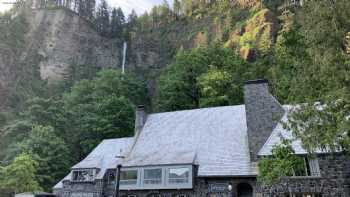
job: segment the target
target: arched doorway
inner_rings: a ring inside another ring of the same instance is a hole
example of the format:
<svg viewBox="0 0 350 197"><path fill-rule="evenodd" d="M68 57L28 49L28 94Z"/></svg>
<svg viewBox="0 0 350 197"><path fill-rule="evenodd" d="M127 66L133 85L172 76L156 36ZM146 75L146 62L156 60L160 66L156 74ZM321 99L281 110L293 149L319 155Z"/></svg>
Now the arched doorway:
<svg viewBox="0 0 350 197"><path fill-rule="evenodd" d="M252 197L253 195L253 189L251 185L247 183L240 183L239 185L238 183L237 190L237 196L240 197Z"/></svg>

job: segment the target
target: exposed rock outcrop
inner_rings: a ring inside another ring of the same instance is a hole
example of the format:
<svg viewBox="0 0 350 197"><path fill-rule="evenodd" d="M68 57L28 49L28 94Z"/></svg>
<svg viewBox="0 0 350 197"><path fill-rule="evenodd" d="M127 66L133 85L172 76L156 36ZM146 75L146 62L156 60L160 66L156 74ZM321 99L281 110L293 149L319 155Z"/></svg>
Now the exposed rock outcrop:
<svg viewBox="0 0 350 197"><path fill-rule="evenodd" d="M263 9L255 14L252 18L248 20L245 26L235 30L230 34L230 38L226 44L226 46L231 47L235 47L239 48L241 53L242 57L246 59L246 61L248 57L251 61L253 52L255 50L261 54L264 54L268 52L272 46L275 40L276 34L278 29L278 25L276 17L271 11L267 9Z"/></svg>
<svg viewBox="0 0 350 197"><path fill-rule="evenodd" d="M90 23L72 12L67 10L62 9L50 10L41 9L39 10L33 10L27 17L30 29L26 37L27 43L27 48L21 56L21 60L32 59L32 54L28 51L35 49L40 58L39 62L41 78L48 81L50 83L61 80L66 73L69 66L80 65L94 65L98 67L116 67L120 66L120 62L121 42L118 40L113 40L99 36Z"/></svg>

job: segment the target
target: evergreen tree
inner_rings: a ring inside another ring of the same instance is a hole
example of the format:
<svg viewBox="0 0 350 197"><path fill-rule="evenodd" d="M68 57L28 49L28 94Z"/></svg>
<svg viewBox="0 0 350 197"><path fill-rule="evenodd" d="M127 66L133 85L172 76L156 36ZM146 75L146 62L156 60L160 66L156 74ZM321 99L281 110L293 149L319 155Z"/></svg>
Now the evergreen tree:
<svg viewBox="0 0 350 197"><path fill-rule="evenodd" d="M173 11L175 19L178 19L179 15L180 17L181 9L181 4L179 0L174 0L173 3Z"/></svg>
<svg viewBox="0 0 350 197"><path fill-rule="evenodd" d="M110 17L108 9L108 5L106 1L107 0L102 0L97 9L96 18L96 28L99 33L103 36L108 36L110 31Z"/></svg>
<svg viewBox="0 0 350 197"><path fill-rule="evenodd" d="M20 151L24 153L30 153L38 165L36 176L41 187L42 187L46 190L50 190L52 186L64 177L69 172L71 161L70 154L67 146L63 140L55 135L54 128L50 127L34 126L29 137L22 142L18 144Z"/></svg>
<svg viewBox="0 0 350 197"><path fill-rule="evenodd" d="M123 12L121 8L119 7L118 9L114 8L112 11L111 26L111 37L113 37L122 38L123 34L123 28L125 21L125 17Z"/></svg>

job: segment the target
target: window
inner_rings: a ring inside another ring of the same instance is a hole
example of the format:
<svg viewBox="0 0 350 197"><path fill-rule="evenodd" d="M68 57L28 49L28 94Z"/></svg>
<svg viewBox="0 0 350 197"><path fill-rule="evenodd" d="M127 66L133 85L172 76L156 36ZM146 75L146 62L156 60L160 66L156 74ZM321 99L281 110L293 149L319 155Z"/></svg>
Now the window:
<svg viewBox="0 0 350 197"><path fill-rule="evenodd" d="M89 170L77 170L73 171L73 175L72 180L76 182L90 182L94 181L95 175L95 170L91 169L87 169Z"/></svg>
<svg viewBox="0 0 350 197"><path fill-rule="evenodd" d="M162 182L162 169L160 168L158 169L144 169L144 181L143 179L144 184L161 184Z"/></svg>
<svg viewBox="0 0 350 197"><path fill-rule="evenodd" d="M168 183L171 184L181 184L188 183L189 181L190 169L187 167L183 167L179 168L169 168L168 177Z"/></svg>
<svg viewBox="0 0 350 197"><path fill-rule="evenodd" d="M124 170L126 171L121 171L120 176L120 184L123 185L136 185L137 183L138 175L138 171L136 170Z"/></svg>
<svg viewBox="0 0 350 197"><path fill-rule="evenodd" d="M108 178L108 182L109 184L113 184L114 185L116 180L115 171L109 171Z"/></svg>
<svg viewBox="0 0 350 197"><path fill-rule="evenodd" d="M294 176L321 176L318 162L317 158L310 158L304 157L303 159L303 163L295 169L294 170Z"/></svg>

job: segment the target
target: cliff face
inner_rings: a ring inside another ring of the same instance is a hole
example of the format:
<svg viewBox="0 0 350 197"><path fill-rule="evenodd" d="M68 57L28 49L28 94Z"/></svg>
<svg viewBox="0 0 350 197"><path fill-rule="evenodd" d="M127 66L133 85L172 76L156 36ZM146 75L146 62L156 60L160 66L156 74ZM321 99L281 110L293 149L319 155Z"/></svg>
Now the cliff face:
<svg viewBox="0 0 350 197"><path fill-rule="evenodd" d="M40 83L56 84L71 74L71 70L76 66L82 68L90 66L99 68L114 67L119 67L121 60L121 51L122 41L115 39L111 39L102 37L98 34L90 23L69 10L61 9L42 9L28 11L7 17L10 22L0 24L0 106L0 110L6 106L11 102L16 103L23 102L27 95L36 95L35 90L27 87ZM15 100L22 97L22 101ZM36 89L41 89L38 84ZM14 94L16 99L12 98ZM17 95L18 93L23 95Z"/></svg>
<svg viewBox="0 0 350 197"><path fill-rule="evenodd" d="M57 80L61 80L68 70L69 66L80 65L93 65L99 67L118 67L120 64L120 49L121 43L117 40L112 40L99 36L96 31L92 28L91 24L72 12L61 9L55 10L37 10L30 12L28 18L30 29L25 39L28 40L27 48L22 54L21 59L33 58L32 57L29 52L32 49L36 49L40 59L39 61L40 75L42 79L47 80L49 83Z"/></svg>
<svg viewBox="0 0 350 197"><path fill-rule="evenodd" d="M10 36L1 36L1 25L0 29L0 106L8 100L8 95L13 93L14 87L18 87L18 82L32 84L32 78L40 82L46 82L50 85L64 80L67 76L74 75L71 69L82 70L87 70L91 67L104 68L118 68L121 64L123 40L103 37L98 34L92 24L69 10L63 9L38 9L24 12L25 29L21 39L14 37L7 44L3 44ZM267 9L259 11L250 19L248 9L239 7L259 7L260 0L243 0L236 2L240 5L232 13L227 10L225 18L217 16L216 11L200 17L184 17L156 27L150 27L143 30L137 29L131 33L127 54L126 69L133 70L148 81L149 96L152 97L157 79L166 65L171 62L179 48L188 49L207 45L213 42L220 41L231 47L240 49L243 57L248 60L254 58L254 50L261 52L268 51L273 44L277 25L274 15ZM18 92L34 92L32 89L24 88ZM6 28L9 35L18 30ZM237 29L239 23L245 24ZM17 40L21 40L18 44L13 45Z"/></svg>

